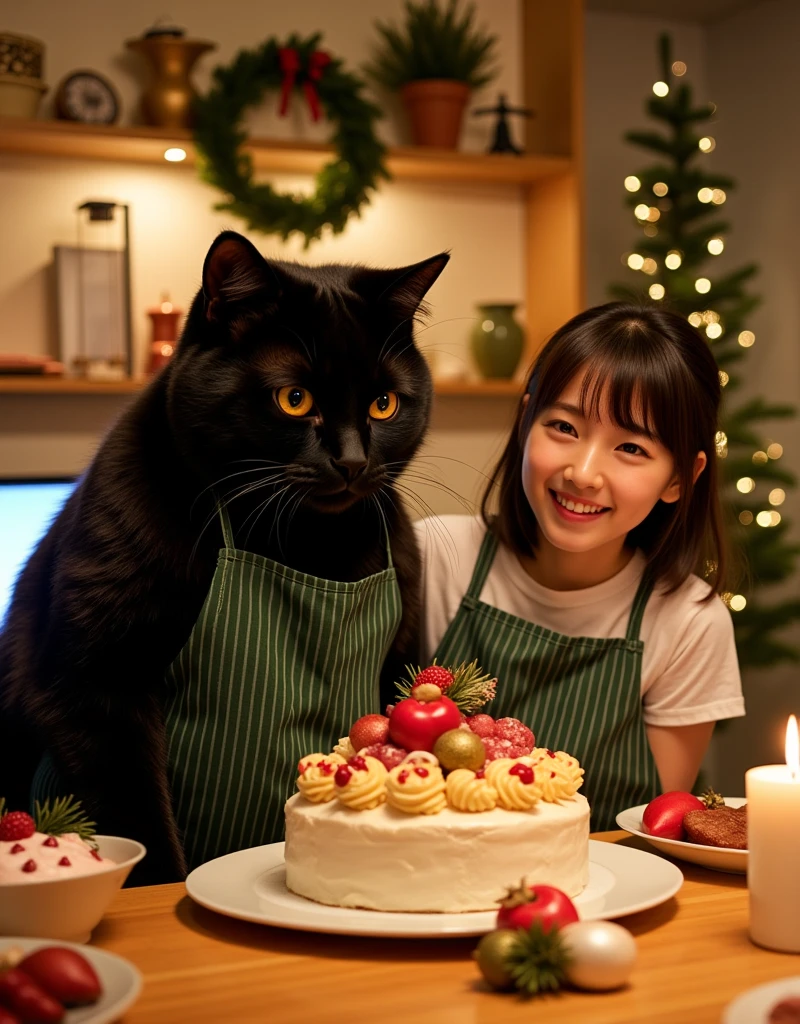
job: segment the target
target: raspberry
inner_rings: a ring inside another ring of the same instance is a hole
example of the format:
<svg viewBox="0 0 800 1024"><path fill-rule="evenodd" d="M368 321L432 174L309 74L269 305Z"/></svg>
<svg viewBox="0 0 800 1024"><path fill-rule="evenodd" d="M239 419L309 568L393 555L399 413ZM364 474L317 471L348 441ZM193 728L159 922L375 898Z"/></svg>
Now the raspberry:
<svg viewBox="0 0 800 1024"><path fill-rule="evenodd" d="M391 744L375 744L366 748L361 752L363 756L370 756L375 758L383 763L387 770L391 770L403 761L409 752L404 749Z"/></svg>
<svg viewBox="0 0 800 1024"><path fill-rule="evenodd" d="M69 860L67 856L63 856L58 863L59 866L71 866L71 862Z"/></svg>
<svg viewBox="0 0 800 1024"><path fill-rule="evenodd" d="M516 756L511 741L495 737L482 738L486 754L486 761L488 762L500 758L508 758Z"/></svg>
<svg viewBox="0 0 800 1024"><path fill-rule="evenodd" d="M424 669L416 675L413 685L428 684L437 685L444 694L454 682L454 676L450 671L442 666L433 665Z"/></svg>
<svg viewBox="0 0 800 1024"><path fill-rule="evenodd" d="M36 828L33 818L25 812L15 811L5 814L0 820L0 841L15 841L29 838L34 835Z"/></svg>
<svg viewBox="0 0 800 1024"><path fill-rule="evenodd" d="M482 738L486 738L495 736L496 724L494 720L490 715L484 714L478 714L466 719L471 731Z"/></svg>
<svg viewBox="0 0 800 1024"><path fill-rule="evenodd" d="M531 752L535 744L535 739L531 730L517 719L510 718L497 719L495 735L500 738L510 740L515 747L523 748L523 753L514 756L524 756Z"/></svg>

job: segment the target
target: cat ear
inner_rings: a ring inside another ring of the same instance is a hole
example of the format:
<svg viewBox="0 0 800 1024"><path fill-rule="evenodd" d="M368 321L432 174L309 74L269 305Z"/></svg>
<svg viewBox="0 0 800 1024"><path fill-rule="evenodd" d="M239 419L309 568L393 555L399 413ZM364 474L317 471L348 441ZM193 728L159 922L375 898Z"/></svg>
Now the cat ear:
<svg viewBox="0 0 800 1024"><path fill-rule="evenodd" d="M232 231L224 231L218 235L212 244L205 259L203 270L203 290L207 320L217 320L225 307L240 304L256 298L265 305L277 299L281 291L281 283L277 271L244 236Z"/></svg>
<svg viewBox="0 0 800 1024"><path fill-rule="evenodd" d="M426 314L427 309L423 301L425 295L437 279L450 259L449 253L444 252L408 267L392 270L364 270L354 284L354 288L369 301L386 305L396 314L403 318L412 317L419 312Z"/></svg>

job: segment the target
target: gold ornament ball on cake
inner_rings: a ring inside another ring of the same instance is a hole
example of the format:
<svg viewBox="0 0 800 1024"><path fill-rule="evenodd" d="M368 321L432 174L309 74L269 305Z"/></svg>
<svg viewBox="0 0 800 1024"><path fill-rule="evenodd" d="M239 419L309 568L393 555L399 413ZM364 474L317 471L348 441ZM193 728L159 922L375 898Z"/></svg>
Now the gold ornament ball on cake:
<svg viewBox="0 0 800 1024"><path fill-rule="evenodd" d="M448 770L463 768L477 771L484 765L486 753L484 746L479 736L466 729L460 728L449 730L441 735L435 742L433 752L438 759L441 766Z"/></svg>

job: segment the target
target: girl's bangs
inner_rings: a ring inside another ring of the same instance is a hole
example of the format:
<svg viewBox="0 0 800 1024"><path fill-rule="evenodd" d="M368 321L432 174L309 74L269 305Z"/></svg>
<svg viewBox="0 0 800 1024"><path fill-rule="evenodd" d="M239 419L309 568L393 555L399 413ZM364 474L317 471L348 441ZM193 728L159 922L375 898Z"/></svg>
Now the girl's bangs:
<svg viewBox="0 0 800 1024"><path fill-rule="evenodd" d="M683 392L683 374L664 354L653 347L637 344L636 331L619 330L580 346L574 346L570 353L549 361L549 365L540 369L535 398L535 413L557 402L575 376L580 376L579 402L583 418L610 418L613 423L624 430L658 441L674 454L677 440L675 435L676 407Z"/></svg>

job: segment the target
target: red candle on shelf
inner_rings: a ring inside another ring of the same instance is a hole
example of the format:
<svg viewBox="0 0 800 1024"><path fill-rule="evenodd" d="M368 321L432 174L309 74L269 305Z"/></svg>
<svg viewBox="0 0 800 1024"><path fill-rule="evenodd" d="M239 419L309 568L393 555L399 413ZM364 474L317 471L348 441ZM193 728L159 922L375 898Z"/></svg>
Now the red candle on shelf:
<svg viewBox="0 0 800 1024"><path fill-rule="evenodd" d="M169 300L168 295L163 295L161 304L147 311L151 321L152 334L147 372L152 374L158 372L169 360L173 354L177 342L179 323L184 311L175 308Z"/></svg>

